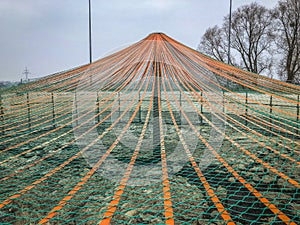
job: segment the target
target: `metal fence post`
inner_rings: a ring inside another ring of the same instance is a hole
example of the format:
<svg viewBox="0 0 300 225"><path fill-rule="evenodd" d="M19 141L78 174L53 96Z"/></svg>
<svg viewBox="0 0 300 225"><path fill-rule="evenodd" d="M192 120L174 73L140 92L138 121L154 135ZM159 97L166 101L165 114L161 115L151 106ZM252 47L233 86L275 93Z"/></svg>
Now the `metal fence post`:
<svg viewBox="0 0 300 225"><path fill-rule="evenodd" d="M4 123L4 110L2 98L2 95L0 95L0 117L2 130L1 128L2 132L3 136L5 134Z"/></svg>
<svg viewBox="0 0 300 225"><path fill-rule="evenodd" d="M180 117L180 121L181 120L181 116L182 116L181 112L182 108L182 95L180 90L180 97L179 95L180 99L180 107L181 109L179 111L180 115L179 113Z"/></svg>
<svg viewBox="0 0 300 225"><path fill-rule="evenodd" d="M298 94L297 99L297 116L296 121L299 122L299 118L300 104L300 98ZM297 132L295 133L299 134L299 123L297 123Z"/></svg>
<svg viewBox="0 0 300 225"><path fill-rule="evenodd" d="M31 119L30 104L29 94L28 91L26 97L27 95L27 110L28 122L28 126L31 131Z"/></svg>
<svg viewBox="0 0 300 225"><path fill-rule="evenodd" d="M200 119L200 123L203 124L203 115L202 117L203 113L203 93L201 90L201 95L200 104L201 102L200 106L200 110L201 114Z"/></svg>
<svg viewBox="0 0 300 225"><path fill-rule="evenodd" d="M297 102L297 116L296 121L298 122L299 121L299 117L300 105L299 107L300 101L299 96L298 94L297 100L298 104Z"/></svg>
<svg viewBox="0 0 300 225"><path fill-rule="evenodd" d="M248 124L248 117L247 119L248 113L248 92L246 92L245 105L245 121L246 127Z"/></svg>
<svg viewBox="0 0 300 225"><path fill-rule="evenodd" d="M272 119L273 105L273 97L271 94L270 99L270 103L269 104L270 108L270 112L268 113L270 113L269 118L270 118L270 122L272 125L273 120ZM270 126L270 131L272 128L272 126Z"/></svg>
<svg viewBox="0 0 300 225"><path fill-rule="evenodd" d="M97 94L96 107L97 121L98 125L100 121L100 114L99 116L100 110L99 96L99 92L97 90Z"/></svg>
<svg viewBox="0 0 300 225"><path fill-rule="evenodd" d="M141 110L142 105L140 104L139 109L139 123L143 122L142 121L142 117L141 119L142 116L141 114L142 112L142 108ZM138 103L140 103L140 93L139 91L139 98Z"/></svg>
<svg viewBox="0 0 300 225"><path fill-rule="evenodd" d="M56 126L55 119L55 106L54 95L52 91L51 95L52 103L52 118L53 128L57 127Z"/></svg>
<svg viewBox="0 0 300 225"><path fill-rule="evenodd" d="M75 105L75 109L76 121L76 125L78 125L78 108L77 99L77 95L76 88L74 92Z"/></svg>
<svg viewBox="0 0 300 225"><path fill-rule="evenodd" d="M270 104L269 102L270 110L270 114L272 114L273 110L272 106L273 108L273 97L271 94L270 99Z"/></svg>
<svg viewBox="0 0 300 225"><path fill-rule="evenodd" d="M121 113L120 104L120 92L118 92L118 110L119 118Z"/></svg>

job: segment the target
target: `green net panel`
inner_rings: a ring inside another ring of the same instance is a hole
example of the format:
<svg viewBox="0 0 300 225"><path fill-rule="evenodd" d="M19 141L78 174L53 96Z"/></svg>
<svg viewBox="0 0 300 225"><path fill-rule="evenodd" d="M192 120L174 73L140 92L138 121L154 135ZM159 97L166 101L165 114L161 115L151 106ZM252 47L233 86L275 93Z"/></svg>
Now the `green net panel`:
<svg viewBox="0 0 300 225"><path fill-rule="evenodd" d="M162 33L153 33L139 42L90 64L42 78L37 81L1 90L0 107L0 224L192 224L196 225L217 224L291 224L300 224L300 165L299 101L300 87L247 72L212 59L187 47Z"/></svg>

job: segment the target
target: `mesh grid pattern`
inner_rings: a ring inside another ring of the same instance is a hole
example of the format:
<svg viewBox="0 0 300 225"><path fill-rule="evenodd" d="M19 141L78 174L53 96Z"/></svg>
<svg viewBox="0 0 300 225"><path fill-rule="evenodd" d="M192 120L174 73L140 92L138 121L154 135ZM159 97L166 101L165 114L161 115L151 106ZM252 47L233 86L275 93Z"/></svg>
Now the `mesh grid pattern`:
<svg viewBox="0 0 300 225"><path fill-rule="evenodd" d="M193 224L197 225L216 224L300 224L300 180L299 87L240 70L212 59L183 45L163 33L154 33L135 44L91 64L46 77L34 82L7 89L1 90L0 105L0 150L0 224Z"/></svg>

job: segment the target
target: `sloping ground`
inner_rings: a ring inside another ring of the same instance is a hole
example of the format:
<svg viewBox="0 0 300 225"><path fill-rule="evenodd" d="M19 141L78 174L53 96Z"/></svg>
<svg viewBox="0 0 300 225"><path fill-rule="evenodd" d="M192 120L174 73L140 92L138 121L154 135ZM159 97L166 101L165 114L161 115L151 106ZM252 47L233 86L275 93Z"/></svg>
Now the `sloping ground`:
<svg viewBox="0 0 300 225"><path fill-rule="evenodd" d="M88 65L46 77L38 81L5 90L0 95L0 129L1 135L0 150L0 224L204 224L300 224L300 180L299 87L240 70L214 60L183 45L161 33L155 33L129 47Z"/></svg>

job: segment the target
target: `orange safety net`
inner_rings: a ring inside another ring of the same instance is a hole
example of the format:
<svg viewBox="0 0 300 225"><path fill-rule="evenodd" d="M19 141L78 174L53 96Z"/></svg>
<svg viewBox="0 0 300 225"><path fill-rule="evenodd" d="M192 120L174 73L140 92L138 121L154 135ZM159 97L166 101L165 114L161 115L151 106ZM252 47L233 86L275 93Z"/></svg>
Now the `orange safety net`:
<svg viewBox="0 0 300 225"><path fill-rule="evenodd" d="M1 183L0 224L300 224L300 165L299 103L300 87L241 70L232 66L219 62L188 47L161 33L154 33L139 42L90 64L42 78L37 81L2 90L0 100L0 129L1 135L0 150Z"/></svg>

